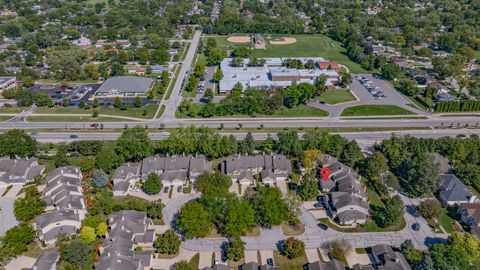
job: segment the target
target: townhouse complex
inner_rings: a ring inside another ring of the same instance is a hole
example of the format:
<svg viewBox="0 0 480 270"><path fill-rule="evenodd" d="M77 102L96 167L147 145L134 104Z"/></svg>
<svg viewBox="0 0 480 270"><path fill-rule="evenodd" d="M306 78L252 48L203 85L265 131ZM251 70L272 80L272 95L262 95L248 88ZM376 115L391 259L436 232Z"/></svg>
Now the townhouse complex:
<svg viewBox="0 0 480 270"><path fill-rule="evenodd" d="M277 181L286 181L292 170L291 163L284 155L278 155L273 155L244 156L236 155L231 155L224 160L222 164L222 171L232 179L232 182L247 186L255 184L255 177L256 175L260 176L262 183L272 185Z"/></svg>
<svg viewBox="0 0 480 270"><path fill-rule="evenodd" d="M212 164L203 156L197 156L199 157L188 155L190 156L181 156L163 157L157 156L145 158L141 163L127 163L117 168L112 179L114 184L113 191L114 196L125 196L132 190L136 190L138 185L137 184L140 179L146 180L149 174L152 173L158 174L164 187L175 186L182 186L186 184L188 179L193 183L202 172L212 171Z"/></svg>
<svg viewBox="0 0 480 270"><path fill-rule="evenodd" d="M45 167L43 165L39 165L38 159L34 158L21 158L11 159L7 157L2 157L0 160L0 187L5 187L10 185L15 186L21 186L27 183L31 182L38 176L42 175L44 171Z"/></svg>
<svg viewBox="0 0 480 270"><path fill-rule="evenodd" d="M69 167L60 167L49 173L46 179L46 183L42 198L46 203L46 212L36 217L35 221L39 238L47 244L53 244L60 235L68 236L76 233L81 227L81 223L84 218L87 211L85 202L83 197L82 182L82 174L79 167L67 166Z"/></svg>
<svg viewBox="0 0 480 270"><path fill-rule="evenodd" d="M323 166L330 169L331 173L327 180L320 179L320 186L324 192L328 192L328 196L325 200L325 206L332 218L343 224L363 224L367 222L367 216L369 212L369 207L367 193L365 192L365 188L360 182L360 176L351 168L335 160L332 164L328 162ZM334 161L331 158L329 160Z"/></svg>
<svg viewBox="0 0 480 270"><path fill-rule="evenodd" d="M151 220L142 212L131 210L124 210L110 215L108 221L109 230L101 248L99 249L100 257L98 261L95 265L95 269L147 269L151 264L153 258L152 254L152 250L142 251L135 251L139 249L151 247L155 239L155 231L151 226L153 225Z"/></svg>

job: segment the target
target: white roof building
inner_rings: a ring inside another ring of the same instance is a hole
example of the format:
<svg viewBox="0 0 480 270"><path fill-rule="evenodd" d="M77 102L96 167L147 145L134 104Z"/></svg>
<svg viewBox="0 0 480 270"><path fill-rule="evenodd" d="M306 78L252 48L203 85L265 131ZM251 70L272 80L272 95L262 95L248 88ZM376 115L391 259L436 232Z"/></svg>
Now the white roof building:
<svg viewBox="0 0 480 270"><path fill-rule="evenodd" d="M249 59L243 59L243 65L238 67L231 66L232 58L226 58L221 62L220 67L223 73L223 77L219 84L219 92L223 93L231 91L236 84L240 83L244 90L248 88L259 88L286 87L290 86L294 81L298 83L306 82L311 84L315 83L315 79L322 75L327 75L327 79L326 86L333 86L339 81L339 74L334 70L323 70L317 67L313 69L300 69L288 68L283 66L284 60L289 59L296 59L304 63L312 59L314 63L325 61L320 57L314 57L310 58L263 58L260 60L265 60L265 65L258 67L248 67Z"/></svg>

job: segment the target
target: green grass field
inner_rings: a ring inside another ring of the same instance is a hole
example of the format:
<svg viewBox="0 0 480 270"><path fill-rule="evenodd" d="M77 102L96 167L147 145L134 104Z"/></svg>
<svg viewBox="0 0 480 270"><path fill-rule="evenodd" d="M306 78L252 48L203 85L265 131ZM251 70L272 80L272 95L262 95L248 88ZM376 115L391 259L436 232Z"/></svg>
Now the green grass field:
<svg viewBox="0 0 480 270"><path fill-rule="evenodd" d="M308 260L305 254L297 258L293 259L289 259L278 251L274 251L273 254L275 265L280 267L283 270L296 270L303 269L303 268L308 262ZM262 260L264 259L263 257Z"/></svg>
<svg viewBox="0 0 480 270"><path fill-rule="evenodd" d="M342 112L341 116L370 116L391 115L413 115L414 113L405 109L399 107L394 105L360 105L358 106L348 107Z"/></svg>
<svg viewBox="0 0 480 270"><path fill-rule="evenodd" d="M99 114L104 115L111 115L131 117L138 118L143 118L148 119L153 118L158 107L158 105L154 104L149 104L139 108L128 108L124 110L112 107L100 107L96 108ZM93 114L94 109L83 109L75 107L66 107L56 106L51 108L45 107L41 107L36 110L35 113L42 114ZM143 115L145 109L147 111L146 115Z"/></svg>
<svg viewBox="0 0 480 270"><path fill-rule="evenodd" d="M0 113L11 114L15 113L16 114L17 114L25 110L28 107L22 107L12 106L10 107L1 107L0 109Z"/></svg>
<svg viewBox="0 0 480 270"><path fill-rule="evenodd" d="M266 117L320 117L324 117L328 116L328 112L323 110L308 106L302 104L291 109L285 108L281 110L276 111L273 115L257 115L253 116L243 115L234 115L226 116L227 118L238 117L238 118L255 117L259 118ZM201 111L204 105L203 103L193 103L192 108L196 116ZM176 118L189 118L189 116L176 110ZM201 118L199 115L195 118Z"/></svg>
<svg viewBox="0 0 480 270"><path fill-rule="evenodd" d="M257 57L322 57L328 60L335 61L346 66L354 73L371 73L364 69L357 63L350 60L346 54L346 51L340 42L337 42L326 36L317 34L319 35L271 35L271 39L286 37L292 37L296 39L296 43L285 45L272 45L268 42L266 50L253 50L253 55ZM218 47L228 51L235 47L248 45L251 43L232 43L227 40L228 36L207 36L215 39Z"/></svg>
<svg viewBox="0 0 480 270"><path fill-rule="evenodd" d="M326 91L319 96L317 100L321 102L332 105L347 102L354 101L358 100L354 96L349 89L340 89L338 90Z"/></svg>
<svg viewBox="0 0 480 270"><path fill-rule="evenodd" d="M123 119L119 118L115 118L101 117L94 118L90 116L83 116L85 117L79 116L39 116L29 115L26 120L29 122L84 122L88 123L97 122L123 122L134 121L132 120Z"/></svg>

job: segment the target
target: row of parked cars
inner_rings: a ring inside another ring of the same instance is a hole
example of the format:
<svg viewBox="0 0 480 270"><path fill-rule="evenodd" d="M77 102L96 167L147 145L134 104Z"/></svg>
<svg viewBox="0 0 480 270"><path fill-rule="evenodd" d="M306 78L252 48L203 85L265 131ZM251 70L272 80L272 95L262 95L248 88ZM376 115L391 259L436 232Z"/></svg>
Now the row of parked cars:
<svg viewBox="0 0 480 270"><path fill-rule="evenodd" d="M203 75L198 79L200 80L199 84L197 88L197 92L200 93L204 92L205 90L205 81L206 83L205 76Z"/></svg>
<svg viewBox="0 0 480 270"><path fill-rule="evenodd" d="M354 78L356 79L373 95L376 100L381 100L385 97L386 97L382 90L381 92L380 89L378 86L374 86L372 81L370 80L365 76L358 76L358 75Z"/></svg>

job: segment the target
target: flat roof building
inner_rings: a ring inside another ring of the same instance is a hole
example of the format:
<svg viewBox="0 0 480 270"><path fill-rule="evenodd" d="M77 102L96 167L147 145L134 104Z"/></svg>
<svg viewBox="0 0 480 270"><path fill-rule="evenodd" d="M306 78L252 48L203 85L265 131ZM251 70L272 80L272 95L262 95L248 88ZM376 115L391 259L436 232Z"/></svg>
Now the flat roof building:
<svg viewBox="0 0 480 270"><path fill-rule="evenodd" d="M261 66L249 66L249 59L243 59L241 66L232 66L232 58L226 58L221 62L220 67L223 73L223 77L219 84L219 92L222 93L230 92L236 84L241 84L243 89L252 88L263 89L275 87L289 87L293 82L300 83L308 83L313 84L317 78L323 75L327 76L326 86L333 86L337 84L339 80L339 74L333 69L322 69L316 64L313 69L304 69L288 68L284 66L284 61L288 59L293 59L298 60L303 63L310 61L314 63L324 62L324 59L320 57L310 58L262 58L265 64Z"/></svg>
<svg viewBox="0 0 480 270"><path fill-rule="evenodd" d="M153 79L149 78L133 76L116 76L108 79L97 89L94 95L95 98L100 98L104 97L108 98L115 97L134 97L141 96L145 97L147 93L151 88L153 84Z"/></svg>

